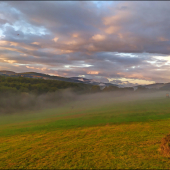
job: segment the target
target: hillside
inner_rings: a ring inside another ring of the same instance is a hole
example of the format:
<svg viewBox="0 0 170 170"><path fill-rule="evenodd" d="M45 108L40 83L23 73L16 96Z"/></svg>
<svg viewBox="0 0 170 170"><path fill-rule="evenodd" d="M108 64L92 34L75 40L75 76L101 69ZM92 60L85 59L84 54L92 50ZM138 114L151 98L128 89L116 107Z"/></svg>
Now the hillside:
<svg viewBox="0 0 170 170"><path fill-rule="evenodd" d="M53 76L46 74L34 72L30 72L16 73L12 71L2 70L1 72L0 70L0 75L10 77L15 77L32 78L37 79L52 80L56 80L65 82L76 83L87 84L85 85L95 86L95 85L99 87L101 89L99 90L108 89L105 87L114 87L116 89L127 89L127 87L123 87L119 88L119 85L110 83L105 83L93 80L94 79L90 79L79 77L71 77L69 78L57 76ZM135 87L131 87L129 88L133 88L134 91L143 89L144 90L170 90L170 83L154 83L156 84L143 85L133 86Z"/></svg>
<svg viewBox="0 0 170 170"><path fill-rule="evenodd" d="M16 73L12 71L10 71L2 70L1 72L0 70L0 75L15 75Z"/></svg>
<svg viewBox="0 0 170 170"><path fill-rule="evenodd" d="M102 87L113 86L119 86L114 84L108 83L98 82L94 80L90 79L83 78L79 77L72 77L68 78L57 76L51 76L47 74L40 73L34 72L29 72L17 73L10 71L0 71L0 75L8 76L13 77L20 77L33 78L49 80L57 80L69 82L76 83L80 83L93 85L97 85L101 87L102 90L104 88Z"/></svg>
<svg viewBox="0 0 170 170"><path fill-rule="evenodd" d="M49 79L39 78L40 74L39 73L33 74L35 73L25 73L27 74L22 74L20 75L22 76L0 76L0 93L8 92L12 93L25 92L37 94L41 94L49 92L56 92L56 91L69 88L78 93L84 93L90 91L90 89L94 86L81 83L70 82L53 79ZM21 75L28 75L26 76L27 77ZM35 77L30 77L33 76ZM36 80L35 78L36 76Z"/></svg>
<svg viewBox="0 0 170 170"><path fill-rule="evenodd" d="M153 90L159 90L163 91L170 90L170 83L154 83L156 84L145 85L141 85L135 86L133 87L135 91L138 89Z"/></svg>

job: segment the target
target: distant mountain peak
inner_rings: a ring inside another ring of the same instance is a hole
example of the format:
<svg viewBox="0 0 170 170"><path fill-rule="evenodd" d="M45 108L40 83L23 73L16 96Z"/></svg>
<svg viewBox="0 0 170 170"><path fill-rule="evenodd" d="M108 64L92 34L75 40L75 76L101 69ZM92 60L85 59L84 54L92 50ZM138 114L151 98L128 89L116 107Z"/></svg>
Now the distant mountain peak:
<svg viewBox="0 0 170 170"><path fill-rule="evenodd" d="M17 74L15 72L11 71L4 70L0 70L0 74L8 74L6 75L13 74Z"/></svg>

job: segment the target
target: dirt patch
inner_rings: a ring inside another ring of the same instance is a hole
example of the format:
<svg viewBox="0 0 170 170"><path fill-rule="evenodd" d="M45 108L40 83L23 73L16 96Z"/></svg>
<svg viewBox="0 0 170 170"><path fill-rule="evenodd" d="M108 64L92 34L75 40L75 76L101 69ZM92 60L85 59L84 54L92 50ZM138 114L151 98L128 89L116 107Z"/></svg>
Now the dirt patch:
<svg viewBox="0 0 170 170"><path fill-rule="evenodd" d="M169 134L163 138L161 142L161 147L160 145L161 152L164 156L169 157L170 157L170 134Z"/></svg>

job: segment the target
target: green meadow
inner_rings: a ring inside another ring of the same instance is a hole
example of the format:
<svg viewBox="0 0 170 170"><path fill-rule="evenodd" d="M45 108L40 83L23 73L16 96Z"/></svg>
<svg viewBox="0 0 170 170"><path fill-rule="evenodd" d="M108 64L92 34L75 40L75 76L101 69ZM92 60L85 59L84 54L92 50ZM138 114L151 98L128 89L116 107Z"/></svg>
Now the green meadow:
<svg viewBox="0 0 170 170"><path fill-rule="evenodd" d="M170 99L166 98L164 94L158 95L148 95L129 96L113 98L110 93L109 96L91 95L72 102L66 103L63 106L34 111L25 111L13 114L0 116L0 169L75 169L159 169L170 169L170 159L162 155L160 151L160 144L163 137L170 133Z"/></svg>

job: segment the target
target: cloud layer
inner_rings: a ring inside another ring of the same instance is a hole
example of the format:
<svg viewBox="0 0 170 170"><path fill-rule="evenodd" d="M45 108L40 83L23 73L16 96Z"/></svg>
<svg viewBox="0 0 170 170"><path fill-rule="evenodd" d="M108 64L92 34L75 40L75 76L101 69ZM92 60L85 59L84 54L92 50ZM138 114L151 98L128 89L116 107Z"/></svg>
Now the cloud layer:
<svg viewBox="0 0 170 170"><path fill-rule="evenodd" d="M147 84L157 82L169 82L170 64L170 23L169 19L170 13L170 2L148 2L97 2L87 1L83 2L79 1L69 2L70 1L56 2L52 1L48 2L28 1L29 2L16 1L10 2L0 2L0 69L12 70L17 72L28 71L33 71L69 77L76 76L83 76L106 82L110 81L117 84L129 86L135 84Z"/></svg>

